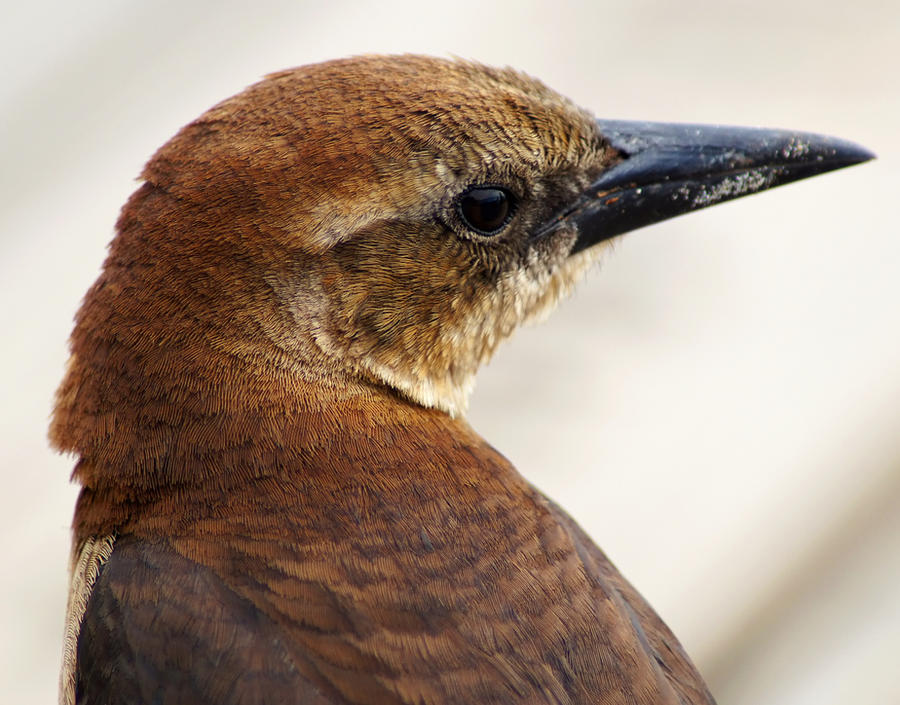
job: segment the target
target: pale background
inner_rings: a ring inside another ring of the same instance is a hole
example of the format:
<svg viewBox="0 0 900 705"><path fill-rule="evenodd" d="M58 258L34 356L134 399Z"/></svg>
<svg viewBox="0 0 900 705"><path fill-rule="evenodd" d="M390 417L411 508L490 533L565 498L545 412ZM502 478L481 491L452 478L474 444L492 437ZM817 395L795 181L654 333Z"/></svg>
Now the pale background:
<svg viewBox="0 0 900 705"><path fill-rule="evenodd" d="M458 55L523 68L605 117L765 125L823 132L859 141L879 153L879 160L633 233L547 324L521 332L482 374L471 412L472 423L531 479L571 511L674 627L724 704L900 703L900 325L900 241L897 222L900 199L900 2L818 0L515 2L151 2L78 1L5 4L0 35L0 263L3 491L0 495L0 701L24 704L54 702L66 582L68 524L76 490L66 482L72 462L48 451L44 434L53 391L61 375L73 312L97 272L117 214L143 163L177 128L217 101L276 69L354 53L411 51Z"/></svg>

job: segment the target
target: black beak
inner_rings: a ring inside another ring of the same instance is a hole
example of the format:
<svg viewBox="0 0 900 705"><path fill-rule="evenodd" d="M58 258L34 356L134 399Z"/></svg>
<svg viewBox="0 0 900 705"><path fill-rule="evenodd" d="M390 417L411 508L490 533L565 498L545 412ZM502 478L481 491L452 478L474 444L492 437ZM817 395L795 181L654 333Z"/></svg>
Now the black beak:
<svg viewBox="0 0 900 705"><path fill-rule="evenodd" d="M875 154L851 142L813 134L764 129L606 120L597 120L598 128L614 149L620 152L622 159L599 176L571 209L557 217L544 231L556 228L564 222L574 224L579 232L571 254L620 234L679 215L787 183L872 159Z"/></svg>

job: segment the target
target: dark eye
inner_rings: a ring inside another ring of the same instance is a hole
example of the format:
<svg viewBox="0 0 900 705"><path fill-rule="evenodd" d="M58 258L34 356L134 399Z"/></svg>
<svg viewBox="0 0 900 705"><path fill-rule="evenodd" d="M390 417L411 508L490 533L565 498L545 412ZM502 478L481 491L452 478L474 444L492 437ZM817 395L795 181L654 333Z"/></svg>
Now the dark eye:
<svg viewBox="0 0 900 705"><path fill-rule="evenodd" d="M495 187L474 187L462 194L459 203L459 210L465 224L473 230L483 235L493 235L499 232L508 221L511 216L514 205L513 195L504 189Z"/></svg>

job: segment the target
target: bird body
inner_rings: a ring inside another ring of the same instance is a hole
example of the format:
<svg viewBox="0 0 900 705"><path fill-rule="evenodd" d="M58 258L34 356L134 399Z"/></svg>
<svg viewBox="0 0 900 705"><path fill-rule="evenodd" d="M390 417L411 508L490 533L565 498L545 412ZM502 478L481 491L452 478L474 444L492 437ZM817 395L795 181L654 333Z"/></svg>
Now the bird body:
<svg viewBox="0 0 900 705"><path fill-rule="evenodd" d="M117 702L128 686L136 688L134 702L288 702L400 703L405 702L679 702L678 692L700 695L701 683L674 638L578 529L464 423L438 411L421 412L400 400L374 397L341 402L341 421L314 407L297 411L293 451L275 459L263 475L223 488L215 480L159 500L123 527L93 593L77 655L82 680L114 691L97 702ZM170 682L163 674L184 671L184 663L192 664L183 681ZM82 500L78 513L87 520L93 518L93 502ZM657 657L679 670L674 681L659 668ZM618 689L604 693L608 683L628 684L628 692ZM160 675L145 683L143 668Z"/></svg>
<svg viewBox="0 0 900 705"><path fill-rule="evenodd" d="M123 209L104 269L78 314L68 372L60 389L50 437L58 448L78 455L74 476L82 485L74 520L73 569L61 694L64 703L622 703L712 703L704 683L670 631L574 522L530 485L461 418L476 370L516 326L547 313L597 258L604 240L647 219L643 198L666 199L655 220L866 158L843 143L809 143L830 157L824 165L779 151L775 168L754 154L722 164L679 174L677 194L642 166L614 188L605 183L672 136L668 130L633 149L621 123L602 123L528 76L465 62L408 56L347 59L275 74L188 124L147 163L142 184Z"/></svg>

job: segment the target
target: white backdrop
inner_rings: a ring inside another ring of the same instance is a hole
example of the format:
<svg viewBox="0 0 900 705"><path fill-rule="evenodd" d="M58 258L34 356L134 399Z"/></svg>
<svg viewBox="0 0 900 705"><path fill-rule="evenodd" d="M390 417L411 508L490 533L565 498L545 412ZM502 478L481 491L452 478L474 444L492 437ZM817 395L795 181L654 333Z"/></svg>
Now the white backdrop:
<svg viewBox="0 0 900 705"><path fill-rule="evenodd" d="M762 125L817 131L859 141L878 153L880 160L648 228L623 238L605 263L545 325L520 332L481 375L470 421L533 481L571 511L666 618L705 673L722 705L900 702L896 660L900 647L900 325L900 245L896 209L900 171L900 6L897 2L820 0L569 2L352 3L165 1L139 3L7 3L0 39L0 246L2 410L0 529L5 566L0 573L0 685L4 701L28 704L54 701L65 595L68 529L76 489L66 483L72 460L51 454L44 439L52 395L62 373L72 315L99 267L117 215L143 163L175 130L215 102L276 69L354 53L411 51L455 55L524 68L603 117Z"/></svg>

